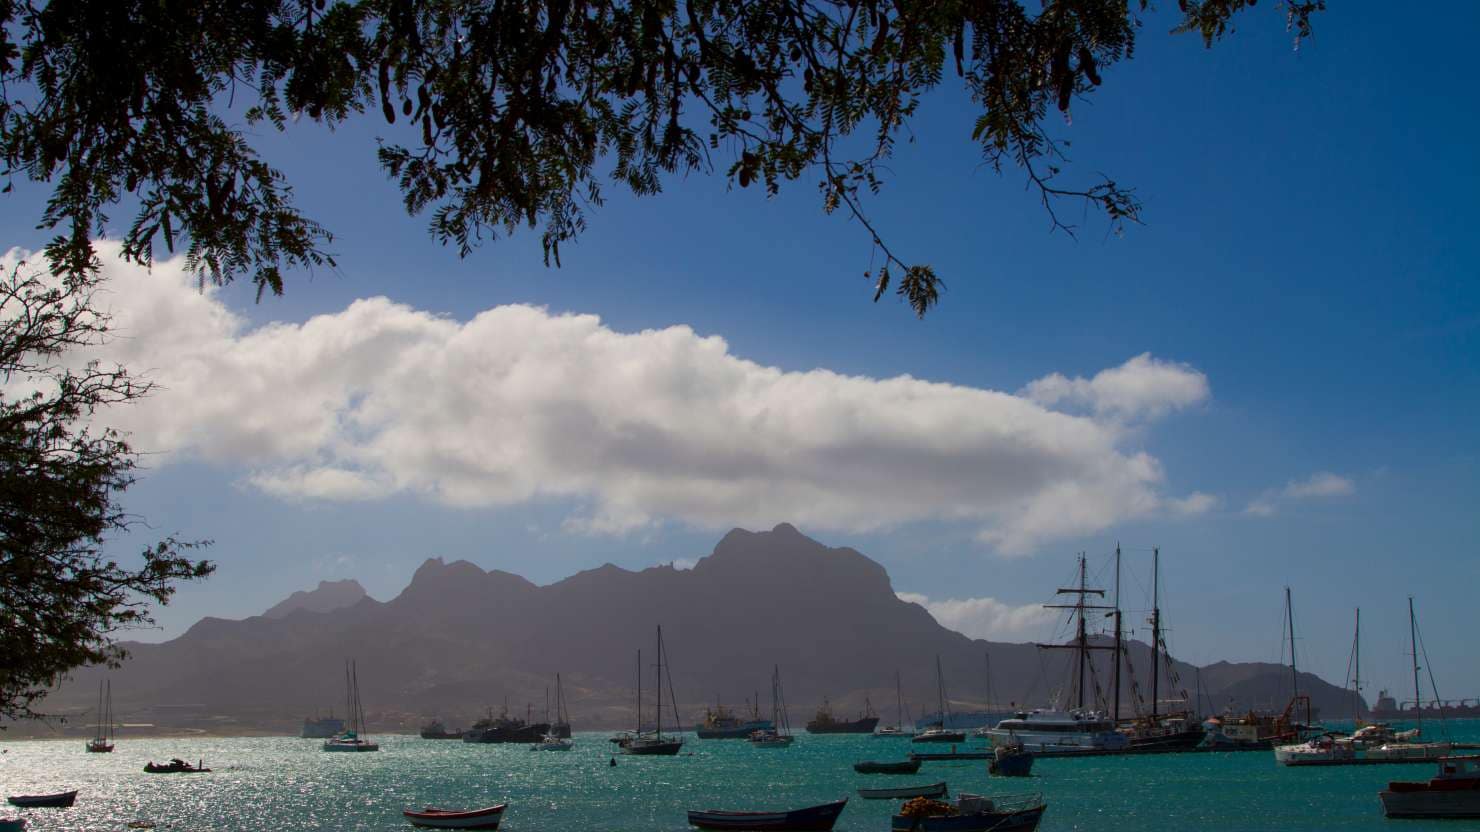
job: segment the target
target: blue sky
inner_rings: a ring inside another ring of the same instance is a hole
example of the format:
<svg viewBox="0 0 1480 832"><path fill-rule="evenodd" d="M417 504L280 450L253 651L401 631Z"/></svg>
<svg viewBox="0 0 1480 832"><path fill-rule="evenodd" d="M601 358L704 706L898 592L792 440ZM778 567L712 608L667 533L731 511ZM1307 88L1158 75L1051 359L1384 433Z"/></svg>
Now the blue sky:
<svg viewBox="0 0 1480 832"><path fill-rule="evenodd" d="M291 276L286 296L254 304L250 287L236 285L199 302L239 315L238 337L266 324L340 315L358 299L376 297L459 324L506 303L598 316L604 331L631 334L678 325L725 340L727 354L811 385L813 369L873 381L901 376L1011 394L1051 374L1087 380L1145 353L1206 391L1122 419L1094 411L1098 398L1070 401L1077 427L1112 435L1117 460L1147 454L1160 472L1146 487L1160 507L1110 509L1111 519L1034 537L1006 552L979 536L998 519L944 519L918 506L874 528L841 508L805 506L824 528L740 495L730 524L721 499L688 511L657 482L621 504L646 520L615 534L594 530L591 493L452 502L411 489L351 501L264 483L250 445L200 437L200 452L159 454L127 500L156 530L214 539L218 576L182 591L150 638L173 637L203 614L243 617L323 578L356 577L381 599L396 593L424 557L463 558L546 582L609 561L633 567L705 555L727 525L794 521L820 541L855 546L888 567L898 591L968 603L936 608L956 626L1018 641L1044 637L1053 626L1002 611L1047 600L1081 549L1102 560L1120 539L1144 585L1150 546L1161 545L1172 649L1187 660L1278 659L1283 585L1294 587L1304 664L1339 684L1345 671L1353 607L1362 606L1370 689L1404 684L1407 595L1415 595L1441 695L1480 696L1467 635L1480 535L1480 273L1473 195L1480 182L1469 39L1480 13L1464 4L1448 11L1443 25L1375 3L1340 3L1318 18L1316 37L1294 52L1276 9L1260 6L1240 17L1240 31L1209 52L1194 37L1166 35L1167 16L1149 15L1134 61L1115 67L1092 99L1075 103L1070 177L1104 171L1138 190L1146 222L1115 238L1097 215L1084 216L1078 240L1056 233L1017 173L986 170L968 138L973 115L949 79L925 105L870 215L904 259L931 262L949 285L939 308L920 322L899 302L870 303L868 240L854 223L821 214L813 181L796 181L775 200L707 176L669 182L661 198L611 197L557 271L544 269L535 233L489 243L465 261L434 243L375 166L373 139L389 129L375 117L332 134L300 126L260 143L296 184L301 206L335 231L340 271ZM8 246L39 247L37 190L23 187L0 203ZM1211 500L1199 513L1173 511L1170 502L1200 493ZM502 317L488 322L497 340L514 327ZM941 499L971 509L969 488ZM835 396L853 388L824 379Z"/></svg>

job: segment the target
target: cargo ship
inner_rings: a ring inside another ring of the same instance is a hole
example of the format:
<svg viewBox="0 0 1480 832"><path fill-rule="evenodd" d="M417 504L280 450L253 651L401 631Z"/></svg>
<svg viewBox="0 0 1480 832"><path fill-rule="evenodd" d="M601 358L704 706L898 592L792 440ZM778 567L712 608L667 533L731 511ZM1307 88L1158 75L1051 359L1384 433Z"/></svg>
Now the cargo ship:
<svg viewBox="0 0 1480 832"><path fill-rule="evenodd" d="M498 743L519 743L532 744L541 742L552 726L547 723L532 723L516 717L510 717L505 709L498 717L494 718L490 711L486 717L475 722L473 726L462 734L462 740L467 743L493 744Z"/></svg>
<svg viewBox="0 0 1480 832"><path fill-rule="evenodd" d="M438 720L432 720L421 727L420 734L421 739L438 740L454 740L462 738L464 732L458 731L448 731L443 723Z"/></svg>
<svg viewBox="0 0 1480 832"><path fill-rule="evenodd" d="M806 731L811 734L872 734L879 721L879 717L874 713L870 702L866 698L864 711L858 719L850 721L837 720L832 713L829 701L825 698L824 702L812 720L806 724Z"/></svg>
<svg viewBox="0 0 1480 832"><path fill-rule="evenodd" d="M1391 722L1404 721L1437 720L1445 718L1467 718L1480 717L1480 700L1472 699L1444 701L1435 700L1431 701L1421 708L1415 709L1412 702L1406 702L1400 705L1388 691L1382 689L1370 714L1371 719Z"/></svg>
<svg viewBox="0 0 1480 832"><path fill-rule="evenodd" d="M749 719L742 719L720 703L716 703L714 710L706 709L705 720L695 729L699 739L746 739L755 731L771 731L775 728L773 721L760 718L758 712L753 710Z"/></svg>

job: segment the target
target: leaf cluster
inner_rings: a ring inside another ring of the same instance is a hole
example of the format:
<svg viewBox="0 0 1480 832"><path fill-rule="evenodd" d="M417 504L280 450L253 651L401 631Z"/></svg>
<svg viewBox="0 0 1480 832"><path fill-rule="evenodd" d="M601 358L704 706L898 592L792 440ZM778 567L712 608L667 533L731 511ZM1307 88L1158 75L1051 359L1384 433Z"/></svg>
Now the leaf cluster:
<svg viewBox="0 0 1480 832"><path fill-rule="evenodd" d="M814 176L826 212L842 208L862 225L884 261L875 278L877 299L902 274L897 290L921 316L937 300L941 284L931 267L898 259L863 211L862 199L882 186L882 168L925 95L953 74L979 111L972 135L990 166L1016 168L1039 193L1056 229L1072 230L1053 209L1061 199L1082 200L1118 224L1139 218L1134 193L1109 179L1086 185L1060 185L1065 148L1049 131L1050 118L1099 85L1112 64L1130 57L1147 0L1051 0L1030 6L1016 0L54 0L44 3L0 0L0 148L9 174L56 183L41 224L60 231L47 250L54 269L78 277L94 267L91 239L106 225L105 209L129 193L140 202L126 237L126 256L148 263L157 238L170 248L184 235L191 266L205 279L222 282L249 275L261 291L281 292L283 269L333 264L328 230L298 213L283 175L259 157L241 130L221 118L239 92L252 100L245 120L283 130L300 117L333 125L376 110L394 132L377 153L412 214L429 212L431 234L466 255L482 240L526 226L540 229L547 263L559 263L561 245L578 237L609 182L644 196L661 192L665 177L715 170L715 153L727 154L723 173L732 184L776 194L783 183ZM1196 31L1211 45L1253 0L1180 0L1179 31ZM1283 0L1290 27L1303 37L1323 0Z"/></svg>

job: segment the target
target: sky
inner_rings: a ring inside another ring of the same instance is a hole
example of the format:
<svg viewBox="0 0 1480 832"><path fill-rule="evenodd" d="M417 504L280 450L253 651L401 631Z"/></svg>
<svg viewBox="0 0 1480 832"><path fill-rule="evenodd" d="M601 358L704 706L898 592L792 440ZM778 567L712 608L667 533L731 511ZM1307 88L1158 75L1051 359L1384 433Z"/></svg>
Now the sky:
<svg viewBox="0 0 1480 832"><path fill-rule="evenodd" d="M111 546L121 558L163 533L214 540L215 577L183 588L142 640L172 639L204 615L245 618L322 579L356 578L378 599L394 597L424 558L464 559L547 583L597 565L692 564L731 527L762 529L789 521L827 545L853 546L887 567L897 591L968 635L1023 642L1051 637L1058 620L1040 609L1085 552L1096 580L1109 581L1110 553L1123 547L1125 607L1149 608L1151 550L1158 546L1170 649L1186 661L1282 660L1283 587L1292 587L1301 665L1341 685L1350 655L1354 609L1362 608L1365 693L1409 686L1407 598L1413 596L1440 696L1480 697L1468 615L1480 569L1480 253L1473 196L1480 182L1470 43L1480 9L1457 5L1442 24L1374 2L1332 4L1297 51L1275 7L1258 6L1212 51L1149 14L1133 61L1117 65L1057 130L1072 142L1069 177L1107 173L1138 191L1145 221L1114 235L1101 217L1070 210L1079 235L1057 233L1017 172L987 169L969 139L973 110L950 78L924 104L869 215L903 259L932 263L948 288L924 321L891 297L872 303L869 240L855 222L821 212L814 181L791 182L776 199L704 175L666 181L662 196L635 200L615 189L557 270L544 267L536 232L495 240L464 259L433 241L374 163L375 139L393 129L373 117L331 133L306 124L253 140L293 181L300 207L334 231L338 269L288 275L286 295L257 300L247 284L201 292L176 259L145 273L102 245L116 338L100 352L159 383L152 399L107 417L149 453L125 505L148 522ZM24 184L0 200L0 248L11 262L41 247L41 189Z"/></svg>

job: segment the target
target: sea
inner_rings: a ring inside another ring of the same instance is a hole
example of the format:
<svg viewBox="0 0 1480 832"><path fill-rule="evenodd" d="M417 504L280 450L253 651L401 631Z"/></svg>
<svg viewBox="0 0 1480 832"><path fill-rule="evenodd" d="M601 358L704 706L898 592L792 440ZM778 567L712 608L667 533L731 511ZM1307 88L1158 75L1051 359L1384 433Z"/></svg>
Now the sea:
<svg viewBox="0 0 1480 832"><path fill-rule="evenodd" d="M836 828L842 832L885 832L896 802L862 800L856 789L947 782L951 790L989 796L1040 792L1049 805L1041 829L1142 832L1146 830L1371 830L1480 829L1480 821L1387 821L1376 794L1391 779L1423 780L1433 775L1435 764L1305 768L1281 768L1268 751L1038 759L1031 779L990 778L984 761L924 764L916 776L859 776L851 767L858 760L902 760L912 747L908 739L799 735L789 749L757 749L742 740L687 740L681 756L669 758L617 756L607 734L577 733L571 752L538 752L521 745L479 745L398 735L378 735L379 753L324 753L318 740L281 737L120 739L112 754L88 754L81 739L0 742L0 790L6 795L80 790L75 806L65 810L0 808L0 817L23 816L32 830L196 830L296 832L300 830L411 830L401 813L407 807L475 808L508 802L501 828L510 832L554 832L558 830L686 830L686 810L711 808L745 810L799 808L850 797ZM204 762L210 774L145 775L143 764L173 757ZM1480 742L1480 720L1456 720L1447 725L1454 742Z"/></svg>

